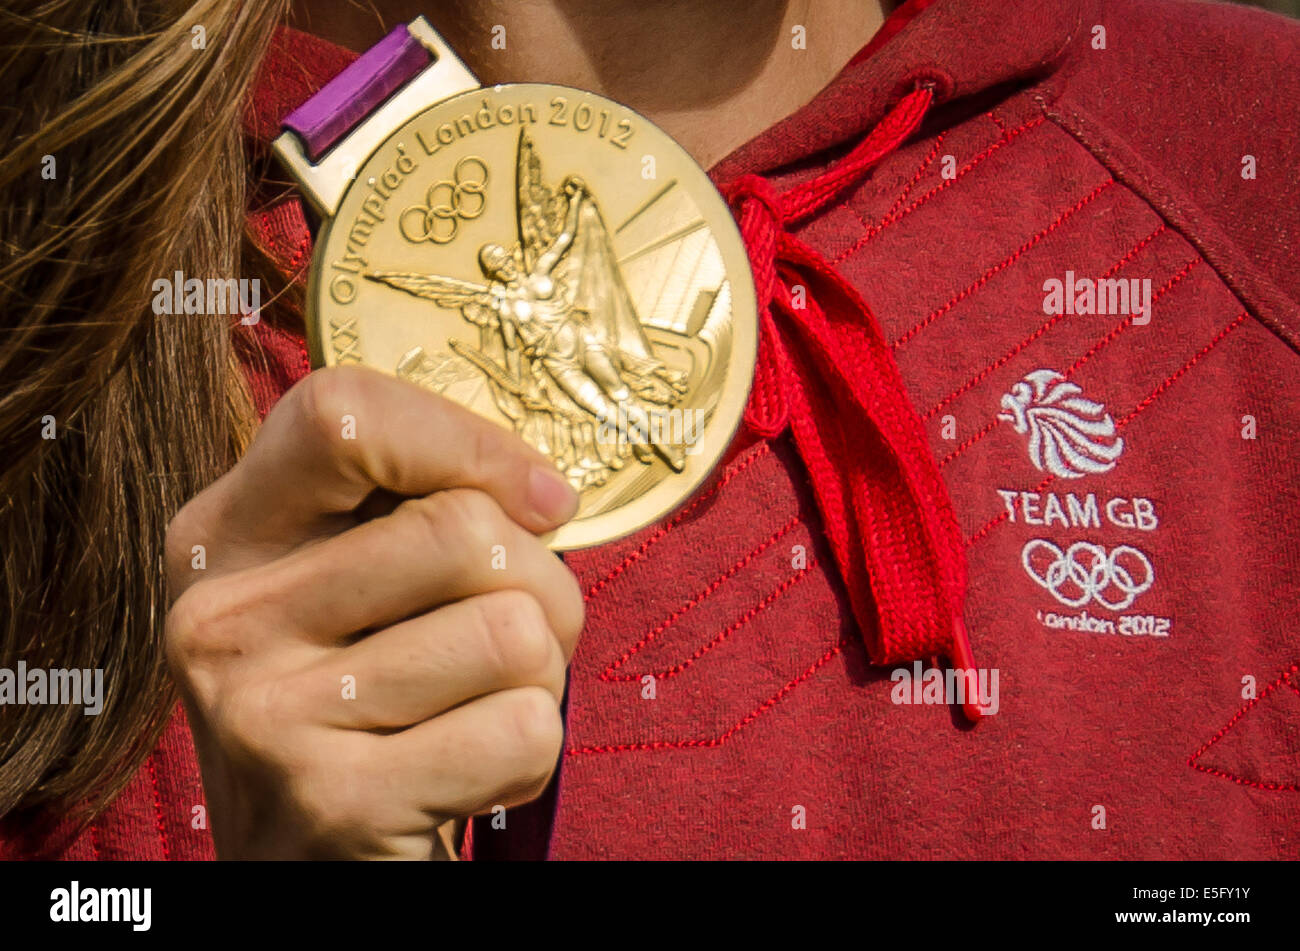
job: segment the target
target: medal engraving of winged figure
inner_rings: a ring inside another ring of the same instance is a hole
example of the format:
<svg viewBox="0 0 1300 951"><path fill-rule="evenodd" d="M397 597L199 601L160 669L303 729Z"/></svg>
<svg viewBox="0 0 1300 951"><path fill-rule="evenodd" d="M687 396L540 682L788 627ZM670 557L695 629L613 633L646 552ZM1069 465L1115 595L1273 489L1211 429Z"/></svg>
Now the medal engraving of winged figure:
<svg viewBox="0 0 1300 951"><path fill-rule="evenodd" d="M557 189L543 184L540 161L526 132L520 131L517 155L517 240L509 245L487 243L479 249L478 262L486 285L444 276L388 271L368 271L366 277L456 311L478 329L478 347L452 338L447 346L483 374L498 409L527 441L552 457L577 489L603 484L632 458L648 466L656 456L679 473L685 466L683 447L640 439L599 438L602 422L625 420L628 428L642 434L653 433L649 417L666 412L687 393L687 374L673 370L657 357L626 287L598 204L580 177L568 176Z"/></svg>

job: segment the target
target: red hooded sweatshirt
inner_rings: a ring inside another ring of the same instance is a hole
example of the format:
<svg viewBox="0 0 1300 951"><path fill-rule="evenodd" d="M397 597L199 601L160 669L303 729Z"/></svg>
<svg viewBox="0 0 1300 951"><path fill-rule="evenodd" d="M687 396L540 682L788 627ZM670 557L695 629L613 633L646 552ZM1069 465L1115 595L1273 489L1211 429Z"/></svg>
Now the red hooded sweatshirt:
<svg viewBox="0 0 1300 951"><path fill-rule="evenodd" d="M569 675L566 749L548 794L494 824L477 820L466 850L476 858L1300 858L1300 534L1289 521L1300 501L1300 273L1294 265L1300 222L1296 117L1300 112L1300 25L1250 9L1182 1L912 0L814 101L726 158L711 173L739 211L767 311L754 399L728 460L685 506L662 523L616 543L565 556L586 590L588 621ZM967 632L988 713L973 728L942 688L935 638L891 635L898 618L878 580L894 563L872 524L892 472L876 469L882 445L899 449L910 501L952 520L934 589L920 590L912 613L924 620L951 597L959 606L938 627ZM178 713L158 749L111 809L74 841L8 842L7 852L85 858L205 858L214 852L201 818L202 788L183 714ZM248 112L250 139L262 152L284 117L354 57L302 33L279 33ZM262 413L308 368L301 330L262 323L253 329L247 366ZM299 201L292 199L249 213L254 232L286 273L302 278L312 247ZM828 336L792 326L795 286L814 296ZM864 407L827 418L834 399L854 392Z"/></svg>

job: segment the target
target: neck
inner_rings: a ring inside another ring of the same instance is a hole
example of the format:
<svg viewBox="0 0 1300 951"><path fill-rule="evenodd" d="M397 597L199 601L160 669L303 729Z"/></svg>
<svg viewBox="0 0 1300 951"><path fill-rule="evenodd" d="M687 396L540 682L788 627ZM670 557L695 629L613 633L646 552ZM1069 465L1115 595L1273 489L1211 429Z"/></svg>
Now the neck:
<svg viewBox="0 0 1300 951"><path fill-rule="evenodd" d="M527 81L562 84L592 90L634 108L662 127L706 167L811 100L869 39L884 20L886 0L531 0L443 0L426 16L484 84ZM295 0L293 25L358 52L368 48L396 24L409 21L430 7L426 0L373 0L369 8L333 0Z"/></svg>

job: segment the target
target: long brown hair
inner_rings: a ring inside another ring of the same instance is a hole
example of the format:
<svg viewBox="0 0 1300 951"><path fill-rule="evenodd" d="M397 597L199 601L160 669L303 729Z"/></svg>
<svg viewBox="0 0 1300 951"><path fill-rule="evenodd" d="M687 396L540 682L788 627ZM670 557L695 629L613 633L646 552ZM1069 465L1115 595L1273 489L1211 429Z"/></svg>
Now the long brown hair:
<svg viewBox="0 0 1300 951"><path fill-rule="evenodd" d="M89 717L76 705L0 706L0 817L10 822L48 819L102 805L124 784L152 747L176 702L161 650L166 603L162 556L166 523L183 502L227 469L248 439L253 413L231 347L234 316L155 316L151 283L179 271L202 279L250 276L252 248L243 235L247 172L239 121L248 88L285 0L7 0L0 9L0 141L16 144L0 161L0 668L104 669L103 712Z"/></svg>

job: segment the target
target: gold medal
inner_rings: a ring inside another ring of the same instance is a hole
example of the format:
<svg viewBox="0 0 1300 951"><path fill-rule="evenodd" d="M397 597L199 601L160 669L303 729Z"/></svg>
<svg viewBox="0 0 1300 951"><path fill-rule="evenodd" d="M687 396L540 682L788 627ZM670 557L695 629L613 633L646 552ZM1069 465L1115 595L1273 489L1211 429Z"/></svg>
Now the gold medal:
<svg viewBox="0 0 1300 951"><path fill-rule="evenodd" d="M742 417L753 373L757 335L756 304L746 252L728 208L702 169L672 139L636 112L598 95L555 85L513 84L482 89L421 18L407 28L437 60L320 159L310 162L292 133L280 137L275 147L321 215L307 295L307 329L314 366L363 363L433 390L514 431L551 459L580 494L579 513L548 540L557 551L585 547L620 537L661 518L685 500L718 462Z"/></svg>

